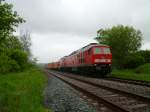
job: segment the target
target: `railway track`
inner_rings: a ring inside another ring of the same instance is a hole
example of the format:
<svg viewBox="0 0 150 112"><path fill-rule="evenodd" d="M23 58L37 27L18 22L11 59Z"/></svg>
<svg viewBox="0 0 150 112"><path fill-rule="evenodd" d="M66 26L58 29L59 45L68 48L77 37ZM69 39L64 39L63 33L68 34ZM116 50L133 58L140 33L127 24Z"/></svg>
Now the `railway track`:
<svg viewBox="0 0 150 112"><path fill-rule="evenodd" d="M100 78L104 80L115 81L123 83L133 84L143 86L150 87L150 82L148 81L135 80L129 79L124 79L111 77L107 77L103 78ZM79 75L77 74L67 73L73 75ZM61 74L65 74L65 72L61 72ZM60 73L60 72L59 71L59 73ZM89 76L89 78L90 78L90 77Z"/></svg>
<svg viewBox="0 0 150 112"><path fill-rule="evenodd" d="M106 78L94 78L82 76L77 75L68 73L55 71L56 72L63 75L67 75L69 77L74 78L79 80L88 82L89 84L89 82L98 86L103 86L113 89L117 89L121 91L127 92L128 93L132 93L136 94L140 96L144 96L150 98L150 87L144 86L146 85L140 84L138 82L138 84L128 81L120 80L119 82L116 78L116 81L114 78L114 80Z"/></svg>
<svg viewBox="0 0 150 112"><path fill-rule="evenodd" d="M71 85L77 89L81 91L86 94L86 95L91 97L97 100L98 103L99 101L99 104L103 104L103 106L107 109L103 109L106 111L125 112L150 112L150 99L141 95L135 94L129 92L123 91L117 89L111 88L105 86L99 85L95 83L95 84L87 80L82 80L82 78L80 77L77 78L70 75L64 74L58 72L50 71L46 71L53 75L57 77Z"/></svg>
<svg viewBox="0 0 150 112"><path fill-rule="evenodd" d="M105 79L107 80L116 81L126 83L134 84L144 86L150 87L150 82L146 81L135 80L127 79L116 78L112 77L109 77Z"/></svg>

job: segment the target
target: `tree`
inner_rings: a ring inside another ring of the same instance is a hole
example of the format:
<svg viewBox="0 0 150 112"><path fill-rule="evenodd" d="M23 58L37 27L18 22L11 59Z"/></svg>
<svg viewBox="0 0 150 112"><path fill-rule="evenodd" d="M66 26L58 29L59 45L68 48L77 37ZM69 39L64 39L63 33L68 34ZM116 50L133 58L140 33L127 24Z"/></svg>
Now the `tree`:
<svg viewBox="0 0 150 112"><path fill-rule="evenodd" d="M17 12L12 10L13 5L11 4L6 3L4 0L0 0L0 73L5 73L13 71L19 71L24 69L28 64L28 59L26 51L25 53L24 51L22 42L20 41L18 37L14 36L13 33L14 32L16 27L21 23L25 21L17 14Z"/></svg>
<svg viewBox="0 0 150 112"><path fill-rule="evenodd" d="M17 12L12 10L13 5L11 4L7 4L9 3L4 2L4 0L0 0L0 46L2 42L6 40L7 37L11 34L12 34L13 31L15 31L15 26L16 28L19 24L20 23L24 22L24 21L17 13Z"/></svg>
<svg viewBox="0 0 150 112"><path fill-rule="evenodd" d="M105 29L101 29L98 33L98 37L95 38L98 42L102 44L106 44L110 46L112 51L113 57L113 63L116 67L123 68L128 56L129 56L130 53L134 53L134 52L138 51L141 46L142 37L142 33L138 30L134 29L132 26L128 26L118 25L117 26L113 26L112 28Z"/></svg>
<svg viewBox="0 0 150 112"><path fill-rule="evenodd" d="M31 57L30 46L31 48L31 37L29 32L24 32L26 33L22 33L20 36L20 38L22 45L23 51L27 53L29 58Z"/></svg>
<svg viewBox="0 0 150 112"><path fill-rule="evenodd" d="M8 35L10 36L6 39L7 40L3 42L3 47L6 49L16 49L23 50L23 46L21 42L18 37L13 35Z"/></svg>

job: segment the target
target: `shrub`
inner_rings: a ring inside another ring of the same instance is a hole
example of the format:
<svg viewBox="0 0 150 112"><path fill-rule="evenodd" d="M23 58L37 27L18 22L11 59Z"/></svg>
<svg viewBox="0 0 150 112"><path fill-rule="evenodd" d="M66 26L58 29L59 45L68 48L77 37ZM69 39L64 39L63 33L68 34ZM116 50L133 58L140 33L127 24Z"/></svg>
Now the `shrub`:
<svg viewBox="0 0 150 112"><path fill-rule="evenodd" d="M150 50L142 50L138 52L137 51L137 55L141 55L145 60L145 63L150 63Z"/></svg>
<svg viewBox="0 0 150 112"><path fill-rule="evenodd" d="M15 49L17 50L12 50L10 51L12 52L8 51L5 53L0 54L0 73L4 74L10 72L15 72L24 70L28 65L28 58L26 53L20 50Z"/></svg>
<svg viewBox="0 0 150 112"><path fill-rule="evenodd" d="M145 63L145 61L143 57L139 55L134 54L130 54L132 55L128 56L124 62L124 68L131 69L135 68Z"/></svg>
<svg viewBox="0 0 150 112"><path fill-rule="evenodd" d="M26 53L20 50L19 50L15 49L17 50L12 50L11 52L11 56L10 56L13 61L14 59L19 66L21 71L22 70L25 69L27 65L28 61L28 57ZM14 62L13 64L15 64ZM18 67L17 66L17 68L18 68Z"/></svg>
<svg viewBox="0 0 150 112"><path fill-rule="evenodd" d="M12 67L10 64L11 63L11 59L6 55L5 54L1 54L0 57L0 73L6 73L10 71L11 71Z"/></svg>
<svg viewBox="0 0 150 112"><path fill-rule="evenodd" d="M11 60L10 65L11 66L11 70L9 71L16 72L21 70L21 69L17 62L15 60Z"/></svg>

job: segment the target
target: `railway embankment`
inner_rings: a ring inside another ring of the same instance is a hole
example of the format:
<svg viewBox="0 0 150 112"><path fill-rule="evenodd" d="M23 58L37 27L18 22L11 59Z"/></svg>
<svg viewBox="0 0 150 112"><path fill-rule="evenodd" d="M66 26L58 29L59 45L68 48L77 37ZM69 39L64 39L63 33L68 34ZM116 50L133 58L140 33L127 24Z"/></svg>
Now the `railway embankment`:
<svg viewBox="0 0 150 112"><path fill-rule="evenodd" d="M96 110L86 102L77 95L79 93L69 85L64 82L61 80L53 76L49 75L48 76L48 84L44 91L44 103L47 108L51 108L56 112L96 112Z"/></svg>

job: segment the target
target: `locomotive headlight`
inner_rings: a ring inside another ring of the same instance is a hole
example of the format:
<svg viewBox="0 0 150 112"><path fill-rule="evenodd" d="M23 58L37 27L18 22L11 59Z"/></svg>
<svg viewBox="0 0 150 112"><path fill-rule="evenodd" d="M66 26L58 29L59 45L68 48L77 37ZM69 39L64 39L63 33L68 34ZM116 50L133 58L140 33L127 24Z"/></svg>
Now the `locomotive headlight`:
<svg viewBox="0 0 150 112"><path fill-rule="evenodd" d="M106 59L106 62L111 62L111 59Z"/></svg>
<svg viewBox="0 0 150 112"><path fill-rule="evenodd" d="M107 59L107 62L111 62L111 59Z"/></svg>

